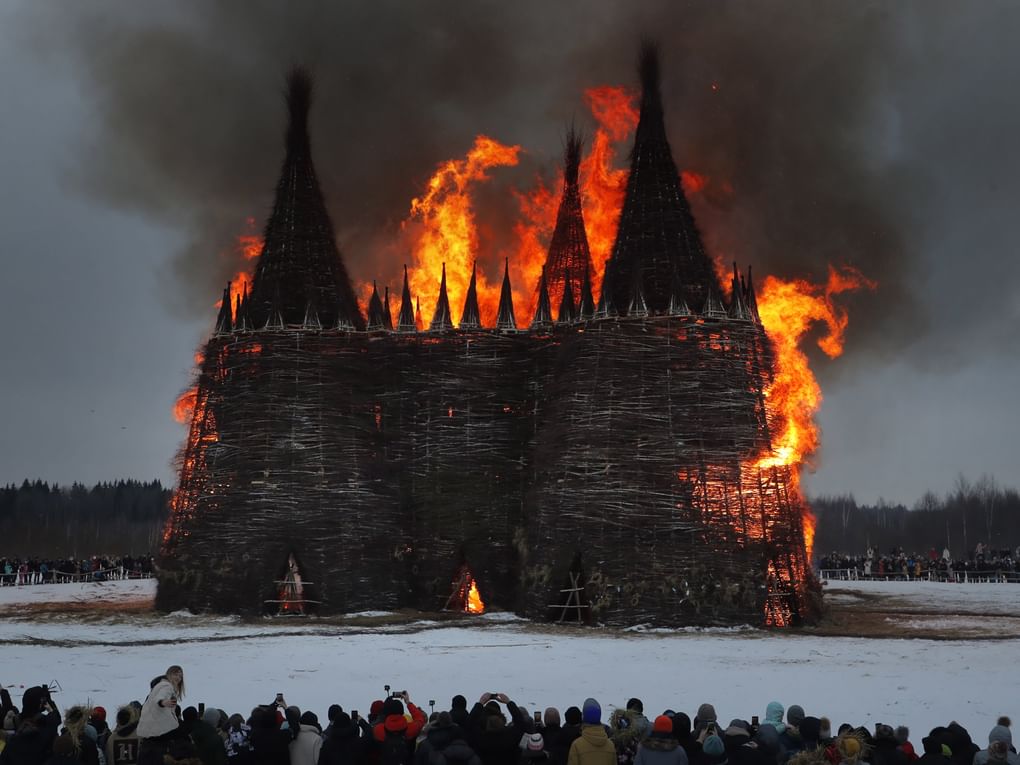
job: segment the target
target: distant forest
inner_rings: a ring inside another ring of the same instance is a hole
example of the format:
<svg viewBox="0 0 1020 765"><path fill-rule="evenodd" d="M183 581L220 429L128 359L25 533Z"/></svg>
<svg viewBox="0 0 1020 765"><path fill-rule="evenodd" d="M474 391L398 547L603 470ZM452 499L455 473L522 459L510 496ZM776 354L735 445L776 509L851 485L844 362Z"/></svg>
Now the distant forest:
<svg viewBox="0 0 1020 765"><path fill-rule="evenodd" d="M90 488L77 483L65 488L38 480L31 482L26 480L19 486L11 484L0 489L0 557L24 558L37 556L42 558L137 555L149 554L157 551L172 492L157 481L146 483L130 480L98 484Z"/></svg>
<svg viewBox="0 0 1020 765"><path fill-rule="evenodd" d="M68 487L28 480L17 486L13 484L0 488L0 557L82 557L94 555L136 555L157 553L172 491L157 481L146 483L130 480L98 484L90 488L76 483ZM941 497L929 491L910 508L881 502L875 505L859 505L852 495L814 497L809 501L818 519L814 548L816 556L836 552L861 555L870 545L883 554L898 546L908 552L922 553L933 547L940 551L948 545L954 557L966 558L980 541L997 550L1020 546L1020 491L998 485L993 477L984 476L973 482L959 475L952 490Z"/></svg>
<svg viewBox="0 0 1020 765"><path fill-rule="evenodd" d="M955 559L969 558L979 542L995 550L1014 549L1020 542L1020 494L1016 489L1000 486L993 477L985 475L973 482L960 474L949 492L942 497L928 491L909 509L902 504L892 505L880 501L877 505L859 505L852 495L814 497L809 502L818 519L814 549L816 556L832 553L863 554L870 545L883 555L895 547L902 547L906 553L924 553L933 547L940 552L947 546Z"/></svg>

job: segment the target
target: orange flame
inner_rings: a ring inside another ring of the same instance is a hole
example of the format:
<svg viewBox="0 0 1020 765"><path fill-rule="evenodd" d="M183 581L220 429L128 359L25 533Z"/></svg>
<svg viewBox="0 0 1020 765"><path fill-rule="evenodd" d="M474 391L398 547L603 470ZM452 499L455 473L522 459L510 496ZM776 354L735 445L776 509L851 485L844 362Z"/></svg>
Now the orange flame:
<svg viewBox="0 0 1020 765"><path fill-rule="evenodd" d="M429 323L437 301L443 264L446 264L447 290L454 322L459 321L474 261L477 257L478 239L471 194L474 185L489 179L487 171L495 167L517 165L520 146L507 146L480 134L464 159L444 161L430 179L423 195L412 200L409 217L404 223L405 228L417 224L420 228L413 246L414 267L409 274L411 292L421 299L424 322ZM499 284L490 285L480 270L476 286L483 322L494 318L498 305Z"/></svg>
<svg viewBox="0 0 1020 765"><path fill-rule="evenodd" d="M472 577L465 601L465 612L476 614L482 614L485 610L485 605L481 597L475 581Z"/></svg>
<svg viewBox="0 0 1020 765"><path fill-rule="evenodd" d="M819 432L813 418L822 403L821 390L810 368L807 356L800 348L801 340L816 322L824 322L829 332L816 342L827 356L834 359L842 353L848 318L845 308L836 304L833 299L838 294L863 288L876 289L876 284L851 267L838 270L830 266L826 285L818 285L802 280L784 281L771 276L766 278L758 295L759 315L776 351L775 377L765 392L766 406L773 435L773 446L770 454L757 461L757 467L790 466L794 491L799 489L799 466L808 462L819 446ZM816 521L805 504L804 533L808 557L812 550Z"/></svg>
<svg viewBox="0 0 1020 765"><path fill-rule="evenodd" d="M241 257L244 267L237 270L230 283L230 291L231 307L235 306L238 298L242 297L246 287L250 288L253 278L251 262L258 258L262 251L265 242L261 235L253 233L246 233L238 236L232 253ZM255 217L247 217L246 226L249 232L253 231L255 226ZM222 304L222 299L216 302L215 307L220 308Z"/></svg>

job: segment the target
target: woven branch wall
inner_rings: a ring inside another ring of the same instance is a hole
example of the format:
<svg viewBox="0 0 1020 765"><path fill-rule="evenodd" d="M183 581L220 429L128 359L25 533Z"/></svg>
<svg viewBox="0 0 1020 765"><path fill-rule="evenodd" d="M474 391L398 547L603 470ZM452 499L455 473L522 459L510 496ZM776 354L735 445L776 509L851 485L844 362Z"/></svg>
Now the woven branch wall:
<svg viewBox="0 0 1020 765"><path fill-rule="evenodd" d="M407 335L298 329L218 332L207 345L189 438L181 457L181 479L164 539L157 607L258 614L274 599L292 553L307 584L303 595L323 614L407 607L434 611L444 605L459 567L467 563L487 604L544 619L560 601L572 567L579 559L588 617L608 624L769 622L782 624L805 612L805 566L801 506L788 492L789 475L779 468L759 469L754 463L769 450L769 429L762 396L773 363L761 325L747 320L660 317L597 320L555 327L546 334L479 331Z"/></svg>

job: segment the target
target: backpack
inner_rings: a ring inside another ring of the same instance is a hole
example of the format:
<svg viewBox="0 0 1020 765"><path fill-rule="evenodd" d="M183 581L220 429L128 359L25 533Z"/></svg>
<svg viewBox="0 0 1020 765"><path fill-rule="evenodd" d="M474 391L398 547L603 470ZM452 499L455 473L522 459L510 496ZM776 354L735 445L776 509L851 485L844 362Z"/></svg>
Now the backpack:
<svg viewBox="0 0 1020 765"><path fill-rule="evenodd" d="M410 750L405 736L403 732L397 733L392 733L387 731L384 739L380 746L380 750L379 765L407 765L409 758Z"/></svg>

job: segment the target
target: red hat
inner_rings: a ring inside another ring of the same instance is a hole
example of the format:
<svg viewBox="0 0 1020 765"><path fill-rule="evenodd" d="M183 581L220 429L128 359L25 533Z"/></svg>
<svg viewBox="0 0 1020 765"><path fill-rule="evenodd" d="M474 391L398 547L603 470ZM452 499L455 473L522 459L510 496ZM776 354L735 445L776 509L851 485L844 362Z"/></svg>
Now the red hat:
<svg viewBox="0 0 1020 765"><path fill-rule="evenodd" d="M383 700L377 700L373 701L370 707L370 713L372 717L376 717L382 712L384 704Z"/></svg>
<svg viewBox="0 0 1020 765"><path fill-rule="evenodd" d="M107 714L105 708L101 706L95 706L92 711L92 718L96 720L101 722L105 722Z"/></svg>
<svg viewBox="0 0 1020 765"><path fill-rule="evenodd" d="M672 734L673 730L673 721L668 717L664 715L656 717L653 724L653 733Z"/></svg>

